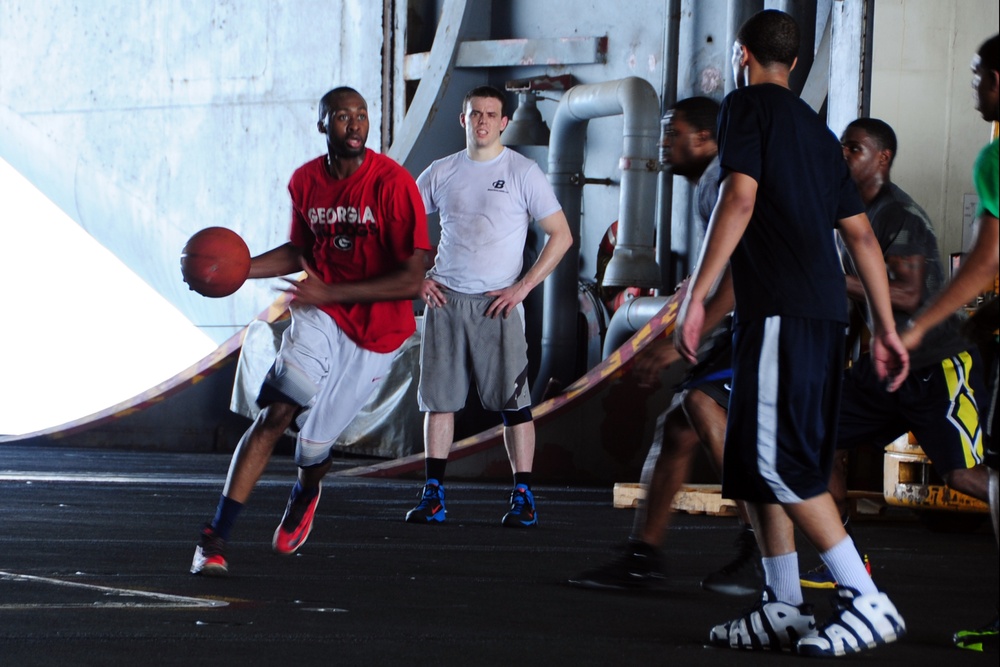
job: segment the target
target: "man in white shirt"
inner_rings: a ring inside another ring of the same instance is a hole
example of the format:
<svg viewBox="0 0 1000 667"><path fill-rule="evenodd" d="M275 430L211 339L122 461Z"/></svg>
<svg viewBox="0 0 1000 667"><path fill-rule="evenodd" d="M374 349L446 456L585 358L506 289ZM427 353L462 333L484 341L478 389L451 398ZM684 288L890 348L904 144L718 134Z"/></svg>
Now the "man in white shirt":
<svg viewBox="0 0 1000 667"><path fill-rule="evenodd" d="M463 407L473 378L484 408L501 413L504 425L504 439L514 475L509 511L503 518L503 526L526 527L538 525L530 484L535 442L527 377L527 360L522 301L550 274L573 242L566 218L546 177L535 162L501 145L500 136L509 121L503 110L504 94L491 86L481 86L467 93L459 120L466 133L466 149L434 162L416 180L427 211L440 213L441 237L434 266L427 272L420 294L427 307L422 334L418 402L425 415L425 453L426 481L420 503L406 514L406 521L416 523L444 522L446 516L443 477L454 434L454 413ZM528 228L533 219L550 238L533 266L523 273L522 258Z"/></svg>

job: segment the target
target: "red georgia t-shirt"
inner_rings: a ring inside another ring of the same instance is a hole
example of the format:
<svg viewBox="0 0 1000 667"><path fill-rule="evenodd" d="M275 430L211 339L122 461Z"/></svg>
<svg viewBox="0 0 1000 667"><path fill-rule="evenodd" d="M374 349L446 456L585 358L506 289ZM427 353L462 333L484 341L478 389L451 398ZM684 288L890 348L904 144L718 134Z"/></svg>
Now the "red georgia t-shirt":
<svg viewBox="0 0 1000 667"><path fill-rule="evenodd" d="M305 163L294 172L288 186L292 201L291 242L303 250L309 263L327 284L358 281L380 276L394 270L413 255L415 249L430 250L425 210L413 177L402 167L384 155L368 150L359 171L342 180L331 177L325 167L325 155ZM356 344L365 349L381 353L394 351L416 330L411 300L394 300L369 303L333 303L320 306Z"/></svg>

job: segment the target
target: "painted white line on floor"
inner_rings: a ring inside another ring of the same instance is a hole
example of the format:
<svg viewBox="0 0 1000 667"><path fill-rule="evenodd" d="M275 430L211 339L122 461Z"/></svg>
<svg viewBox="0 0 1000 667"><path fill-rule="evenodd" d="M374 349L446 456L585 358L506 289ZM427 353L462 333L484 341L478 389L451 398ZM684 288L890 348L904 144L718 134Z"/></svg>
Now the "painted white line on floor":
<svg viewBox="0 0 1000 667"><path fill-rule="evenodd" d="M37 576L0 571L0 581L29 582L89 590L106 594L143 598L154 602L150 603L136 602L113 602L34 604L0 604L0 610L13 609L17 610L45 608L140 608L145 607L168 608L215 608L228 606L228 602L224 601L121 588L108 587Z"/></svg>
<svg viewBox="0 0 1000 667"><path fill-rule="evenodd" d="M9 471L0 471L0 482L8 481L21 482L63 482L109 484L133 484L140 483L144 484L185 485L222 485L225 480L225 475L200 476L186 475L112 474L88 473L67 473L35 472L29 471L19 472ZM274 480L261 479L257 486L289 485L288 480Z"/></svg>

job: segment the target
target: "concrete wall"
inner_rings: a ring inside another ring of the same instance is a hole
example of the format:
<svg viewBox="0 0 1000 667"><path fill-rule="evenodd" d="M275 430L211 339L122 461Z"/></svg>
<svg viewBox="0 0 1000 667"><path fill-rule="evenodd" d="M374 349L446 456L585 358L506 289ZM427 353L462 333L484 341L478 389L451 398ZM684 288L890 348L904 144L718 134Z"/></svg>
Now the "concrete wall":
<svg viewBox="0 0 1000 667"><path fill-rule="evenodd" d="M537 0L513 0L507 3L494 3L494 39L608 36L608 51L605 63L582 65L499 68L491 73L491 82L502 85L506 80L545 75L571 74L577 84L592 84L634 76L647 80L657 92L662 94L664 74L664 42L666 27L666 0L637 0L629 3L627 13L620 7L604 2L545 2L546 11L539 11ZM619 216L619 188L615 185L593 184L584 187L581 223L580 276L591 280L595 277L597 248L607 229ZM590 179L620 181L621 175L618 165L622 152L623 117L615 116L588 121L585 176ZM537 106L550 128L558 104L559 93L544 94ZM547 169L547 149L523 150Z"/></svg>
<svg viewBox="0 0 1000 667"><path fill-rule="evenodd" d="M256 253L285 240L288 212L285 185L292 169L325 148L315 129L316 98L335 84L352 84L368 97L375 119L380 116L382 29L381 3L296 0L287 3L180 0L163 3L56 0L34 3L0 0L0 153L73 215L83 226L200 325L231 325L207 330L220 341L273 300L269 285L254 282L229 299L210 301L189 293L178 277L177 254L187 236L208 225L230 226L245 236ZM934 0L876 0L872 113L895 125L902 144L894 178L920 200L937 222L944 254L961 248L962 194L971 191L968 172L976 149L986 140L988 129L971 109L967 64L974 47L998 26L998 7L986 0L941 3ZM667 0L636 0L627 4L572 0L511 0L493 3L490 18L477 21L480 39L608 36L607 63L577 66L539 65L456 72L456 81L502 84L509 79L570 73L582 84L635 76L646 78L663 97ZM726 0L682 0L681 45L691 58L681 64L678 95L708 94L721 99L723 91L708 74L713 62L725 78L728 50ZM618 187L588 184L584 194L580 276L593 277L598 241L618 214ZM622 120L608 117L588 124L586 177L618 181ZM416 173L434 157L429 145L444 153L461 144L455 109L442 108L428 126L429 137L406 165ZM555 95L538 106L549 122L556 106ZM380 149L379 124L374 122L369 145ZM531 154L545 166L545 148ZM687 196L683 183L677 183L679 197Z"/></svg>
<svg viewBox="0 0 1000 667"><path fill-rule="evenodd" d="M110 0L24 2L0 0L0 153L101 242L216 340L224 340L274 300L271 285L254 280L229 299L209 300L189 292L179 277L178 257L185 240L198 229L215 225L230 227L244 236L253 252L260 252L286 241L289 216L286 183L294 167L326 150L323 138L316 130L316 100L334 85L354 85L368 98L374 119L380 117L382 20L381 3L302 0L281 3L180 0L153 3ZM379 124L374 121L369 146L380 148ZM31 224L6 219L3 224Z"/></svg>
<svg viewBox="0 0 1000 667"><path fill-rule="evenodd" d="M971 85L970 60L980 44L998 31L1000 9L996 3L982 0L963 0L959 2L940 2L936 0L877 0L875 4L874 62L872 82L871 115L887 121L898 134L899 152L893 170L893 179L925 208L935 225L943 256L962 251L963 241L963 195L974 192L971 176L972 164L977 153L990 139L990 127L975 110Z"/></svg>

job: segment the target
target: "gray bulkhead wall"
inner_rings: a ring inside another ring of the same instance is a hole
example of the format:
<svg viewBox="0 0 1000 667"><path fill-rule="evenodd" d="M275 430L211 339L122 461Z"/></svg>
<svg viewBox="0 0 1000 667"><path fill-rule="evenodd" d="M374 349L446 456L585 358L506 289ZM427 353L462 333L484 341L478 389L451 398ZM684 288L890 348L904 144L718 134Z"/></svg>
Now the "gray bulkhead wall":
<svg viewBox="0 0 1000 667"><path fill-rule="evenodd" d="M492 39L516 38L531 39L591 36L607 36L607 55L605 63L578 65L534 65L493 69L489 74L491 84L502 86L506 80L572 74L575 84L592 84L635 76L647 80L657 92L662 104L672 93L664 89L670 77L666 67L676 67L676 100L700 94L719 100L733 87L730 61L732 40L740 23L759 9L775 7L790 12L811 28L816 25L818 15L825 20L832 0L809 2L802 0L681 0L677 62L668 62L668 16L671 3L667 0L636 0L621 11L604 3L569 0L546 0L544 12L533 0L516 0L493 4ZM619 195L622 119L621 115L590 120L587 131L585 177L610 184L589 184L584 187L580 233L580 275L584 280L595 277L597 248L608 227L619 218ZM693 220L690 205L692 189L685 178L673 178L673 201L664 201L675 277L683 277L692 267L703 232ZM537 106L550 127L560 94L543 92ZM546 168L546 149L520 149ZM807 50L814 49L812 30L804 30ZM811 62L811 55L804 59L800 77L804 78ZM666 279L662 289L671 290L674 282ZM566 16L573 16L572 24L567 24Z"/></svg>
<svg viewBox="0 0 1000 667"><path fill-rule="evenodd" d="M288 3L243 3L187 1L166 3L55 0L33 3L1 0L0 11L0 154L120 259L218 342L227 338L275 300L271 281L251 281L231 298L207 300L187 290L180 277L178 257L185 240L198 229L218 224L238 231L256 254L286 241L289 218L288 179L295 167L326 150L316 127L318 97L337 84L354 86L367 98L373 118L369 147L380 149L382 17L381 3L298 0ZM94 294L95 304L113 304L113 288L106 294Z"/></svg>
<svg viewBox="0 0 1000 667"><path fill-rule="evenodd" d="M513 37L529 39L607 36L607 55L604 63L549 66L537 65L496 69L491 75L496 82L540 76L572 75L576 84L595 84L634 76L647 80L659 94L662 85L666 5L666 0L637 0L624 6L598 2L575 2L571 0L545 0L545 11L539 11L539 2L531 0L514 0L506 3L494 3L494 39ZM596 272L597 248L608 227L619 218L619 161L622 151L623 117L611 116L588 121L584 174L587 178L611 183L584 185L580 231L579 271L582 278L593 280ZM560 96L559 92L542 92L538 107L550 129ZM532 149L531 155L547 170L547 150Z"/></svg>
<svg viewBox="0 0 1000 667"><path fill-rule="evenodd" d="M209 300L190 294L179 278L176 257L186 237L209 224L230 226L244 235L255 253L285 240L288 218L287 179L294 167L324 150L315 128L316 99L332 85L352 84L368 98L374 118L381 117L383 3L314 0L246 5L220 2L124 3L117 0L22 2L0 1L0 153L197 324L221 340L274 299L269 284L253 282L229 299ZM624 4L570 0L512 0L471 5L488 8L490 16L475 16L468 35L481 39L607 36L606 63L455 70L448 94L427 118L427 126L404 162L416 174L433 158L460 148L462 137L454 118L462 92L471 85L533 76L571 74L578 83L597 83L636 75L649 81L663 98L665 40L669 0L638 0ZM947 203L935 206L945 254L961 244L960 193L969 191L967 166L986 134L962 97L966 70L956 65L946 76L938 96L898 112L908 95L883 101L876 91L874 113L899 114L901 148L915 145L932 99L952 99L941 123L929 118L931 136L972 136L959 144L954 139L937 149L947 155L947 173L927 160L898 165L899 179L919 180L920 190ZM699 93L721 98L716 68L727 81L734 13L759 7L760 1L681 0L677 98ZM997 23L973 24L965 15L996 15L995 4L962 2L960 11L929 0L907 0L902 4L910 31L954 34L962 62ZM597 184L584 186L579 270L582 278L594 277L597 243L618 215L618 187ZM618 182L622 118L609 116L588 123L585 176ZM925 70L910 72L913 49L895 48L908 40L885 26L889 41L874 48L885 53L880 83L919 88ZM686 209L673 211L674 252L686 253L693 243L682 239L690 218ZM558 94L544 94L537 107L551 124ZM675 201L686 203L690 191L683 179L674 178ZM762 4L797 12L810 3L786 0ZM383 148L379 123L374 123L369 146ZM817 3L816 24L825 20L829 0ZM893 47L904 55L889 61ZM938 62L924 66L933 75ZM425 3L438 9L448 2ZM544 148L537 160L545 167Z"/></svg>

